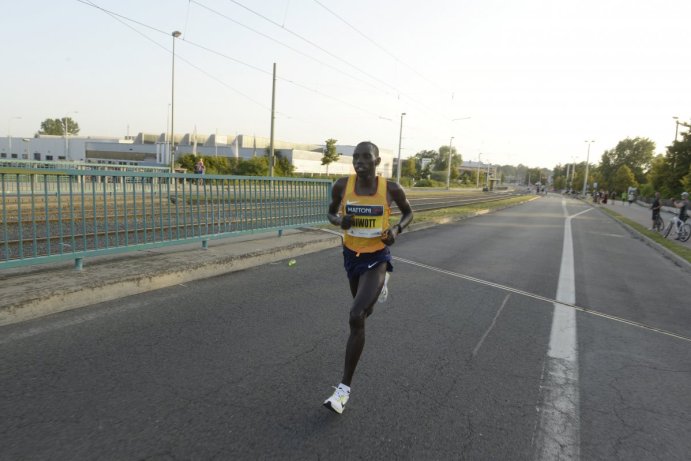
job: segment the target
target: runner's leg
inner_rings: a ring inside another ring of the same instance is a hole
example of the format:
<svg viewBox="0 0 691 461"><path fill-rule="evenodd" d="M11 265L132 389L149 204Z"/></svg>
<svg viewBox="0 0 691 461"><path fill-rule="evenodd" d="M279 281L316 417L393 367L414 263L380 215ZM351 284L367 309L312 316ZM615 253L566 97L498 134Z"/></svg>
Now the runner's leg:
<svg viewBox="0 0 691 461"><path fill-rule="evenodd" d="M351 279L351 292L355 286L355 293L350 312L349 324L350 326L350 335L347 343L344 368L343 378L341 382L346 385L350 386L354 372L361 355L365 342L365 319L372 311L373 306L376 302L380 291L383 285L387 266L385 262L361 275L355 285Z"/></svg>

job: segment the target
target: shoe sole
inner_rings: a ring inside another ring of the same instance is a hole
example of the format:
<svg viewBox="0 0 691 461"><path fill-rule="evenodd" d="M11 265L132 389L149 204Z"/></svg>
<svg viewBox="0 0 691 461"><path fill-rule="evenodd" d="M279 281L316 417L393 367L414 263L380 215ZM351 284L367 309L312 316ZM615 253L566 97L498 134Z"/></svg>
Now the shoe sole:
<svg viewBox="0 0 691 461"><path fill-rule="evenodd" d="M323 405L326 408L338 414L342 414L343 410L342 408L340 411L332 406L330 401L327 400Z"/></svg>

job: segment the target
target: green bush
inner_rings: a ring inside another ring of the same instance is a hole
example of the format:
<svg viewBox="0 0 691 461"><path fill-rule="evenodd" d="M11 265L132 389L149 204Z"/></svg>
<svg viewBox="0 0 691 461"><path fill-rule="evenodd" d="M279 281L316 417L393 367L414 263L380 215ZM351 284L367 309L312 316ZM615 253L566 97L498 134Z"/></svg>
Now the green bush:
<svg viewBox="0 0 691 461"><path fill-rule="evenodd" d="M639 197L646 198L650 198L654 196L654 192L655 192L654 188L652 184L647 183L640 186L639 191Z"/></svg>
<svg viewBox="0 0 691 461"><path fill-rule="evenodd" d="M421 179L414 184L415 187L445 187L445 182L430 180L432 179Z"/></svg>

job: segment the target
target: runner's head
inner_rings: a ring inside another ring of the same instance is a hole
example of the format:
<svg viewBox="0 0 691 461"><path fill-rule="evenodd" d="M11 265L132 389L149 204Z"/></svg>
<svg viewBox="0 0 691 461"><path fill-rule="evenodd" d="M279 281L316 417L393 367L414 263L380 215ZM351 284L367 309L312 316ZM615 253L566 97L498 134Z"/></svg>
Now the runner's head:
<svg viewBox="0 0 691 461"><path fill-rule="evenodd" d="M682 199L687 199L689 194L687 193L689 192L683 192L681 195Z"/></svg>
<svg viewBox="0 0 691 461"><path fill-rule="evenodd" d="M364 141L357 145L353 153L353 166L357 175L363 177L375 175L376 167L380 164L381 160L378 147L373 143L369 141Z"/></svg>

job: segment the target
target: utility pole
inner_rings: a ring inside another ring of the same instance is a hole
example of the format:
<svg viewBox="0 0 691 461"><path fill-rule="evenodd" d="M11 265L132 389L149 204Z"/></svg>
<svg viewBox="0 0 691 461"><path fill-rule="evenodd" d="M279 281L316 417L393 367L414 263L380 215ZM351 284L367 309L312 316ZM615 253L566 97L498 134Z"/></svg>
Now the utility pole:
<svg viewBox="0 0 691 461"><path fill-rule="evenodd" d="M586 189L588 177L589 163L589 157L590 147L593 142L596 142L593 140L587 140L584 142L588 143L587 157L586 162L585 170L585 174L583 186L582 194L585 198L586 193Z"/></svg>
<svg viewBox="0 0 691 461"><path fill-rule="evenodd" d="M276 63L273 63L273 69L272 92L271 121L270 134L270 141L269 164L269 176L272 177L273 175L274 149L274 132L275 110L275 98L276 76Z"/></svg>
<svg viewBox="0 0 691 461"><path fill-rule="evenodd" d="M401 159L401 153L402 133L403 117L407 114L405 113L401 113L400 119L399 140L398 152L397 169L397 181L396 181L400 186L401 168L402 170Z"/></svg>
<svg viewBox="0 0 691 461"><path fill-rule="evenodd" d="M450 190L450 180L451 168L452 148L452 142L454 138L453 135L450 139L449 148L449 156L448 160L447 177L446 186L447 190Z"/></svg>

